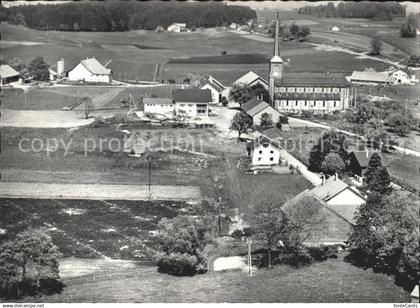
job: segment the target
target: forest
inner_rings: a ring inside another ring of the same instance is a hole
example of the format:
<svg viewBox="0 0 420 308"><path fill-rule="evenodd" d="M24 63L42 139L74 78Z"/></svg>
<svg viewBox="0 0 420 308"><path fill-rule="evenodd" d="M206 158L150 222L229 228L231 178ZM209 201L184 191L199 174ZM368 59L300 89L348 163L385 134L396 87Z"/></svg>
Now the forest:
<svg viewBox="0 0 420 308"><path fill-rule="evenodd" d="M17 6L6 8L2 7L0 12L2 21L6 21L10 23L23 25L33 29L44 30L77 31L125 31L136 29L154 30L159 26L166 27L174 22L186 23L188 27L211 27L227 25L232 22L243 23L256 17L256 12L248 7L244 6L231 6L218 2L198 2L192 3L172 1L168 2L153 1L149 2L125 1L83 2L73 2L57 5L33 5Z"/></svg>
<svg viewBox="0 0 420 308"><path fill-rule="evenodd" d="M353 18L362 18L384 20L391 20L397 16L406 16L406 10L404 6L397 2L392 1L383 2L363 1L359 2L347 1L345 2L341 2L336 6L331 2L325 5L309 6L301 7L298 11L299 14L314 15L320 17L330 17Z"/></svg>

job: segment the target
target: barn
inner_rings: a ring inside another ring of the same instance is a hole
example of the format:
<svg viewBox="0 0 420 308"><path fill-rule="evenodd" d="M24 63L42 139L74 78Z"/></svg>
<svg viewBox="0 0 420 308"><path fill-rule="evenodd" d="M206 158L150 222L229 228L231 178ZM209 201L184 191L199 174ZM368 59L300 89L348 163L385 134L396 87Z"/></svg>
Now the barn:
<svg viewBox="0 0 420 308"><path fill-rule="evenodd" d="M2 87L3 85L18 81L19 77L19 73L10 66L8 65L1 65L0 68L0 75L1 83Z"/></svg>
<svg viewBox="0 0 420 308"><path fill-rule="evenodd" d="M71 81L96 82L105 83L110 83L112 79L111 78L112 71L101 64L96 58L92 57L81 61L68 72L68 79Z"/></svg>

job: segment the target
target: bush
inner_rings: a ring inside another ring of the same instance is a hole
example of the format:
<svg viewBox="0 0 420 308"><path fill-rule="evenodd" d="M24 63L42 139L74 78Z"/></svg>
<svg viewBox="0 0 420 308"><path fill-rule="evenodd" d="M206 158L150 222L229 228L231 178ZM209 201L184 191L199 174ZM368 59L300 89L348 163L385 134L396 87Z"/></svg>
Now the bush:
<svg viewBox="0 0 420 308"><path fill-rule="evenodd" d="M304 247L291 247L286 249L285 250L285 251L278 256L276 262L277 263L281 264L285 264L296 267L306 266L311 264L315 261Z"/></svg>
<svg viewBox="0 0 420 308"><path fill-rule="evenodd" d="M233 231L230 235L232 237L238 239L242 238L243 235L244 237L244 232L241 230L237 229Z"/></svg>
<svg viewBox="0 0 420 308"><path fill-rule="evenodd" d="M198 272L197 267L198 263L198 259L194 256L186 253L182 254L178 253L172 253L168 255L166 254L159 254L157 257L157 261L158 271L162 273L166 273L171 274L177 276L193 276Z"/></svg>
<svg viewBox="0 0 420 308"><path fill-rule="evenodd" d="M56 279L50 278L40 279L39 283L39 287L37 287L35 279L29 279L31 278L23 280L22 282L16 282L6 287L0 287L0 298L9 299L16 299L20 298L24 296L50 295L57 294L61 293L65 285L60 281Z"/></svg>
<svg viewBox="0 0 420 308"><path fill-rule="evenodd" d="M282 129L282 125L281 122L277 122L276 124L276 128L280 130Z"/></svg>
<svg viewBox="0 0 420 308"><path fill-rule="evenodd" d="M167 83L174 84L177 82L173 79L168 79L167 81L169 82Z"/></svg>
<svg viewBox="0 0 420 308"><path fill-rule="evenodd" d="M330 258L337 258L338 250L338 246L324 245L320 245L322 246L309 247L308 246L307 251L314 261L324 261Z"/></svg>

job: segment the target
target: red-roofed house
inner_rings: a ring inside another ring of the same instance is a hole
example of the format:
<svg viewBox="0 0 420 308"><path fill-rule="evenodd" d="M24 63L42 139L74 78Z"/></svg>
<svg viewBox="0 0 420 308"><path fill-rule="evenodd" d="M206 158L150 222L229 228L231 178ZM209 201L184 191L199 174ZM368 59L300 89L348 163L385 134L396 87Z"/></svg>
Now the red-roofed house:
<svg viewBox="0 0 420 308"><path fill-rule="evenodd" d="M69 80L73 81L96 82L100 82L107 83L111 82L111 76L112 72L111 69L107 68L101 64L98 60L94 58L88 58L79 62L76 66L69 70L68 75Z"/></svg>

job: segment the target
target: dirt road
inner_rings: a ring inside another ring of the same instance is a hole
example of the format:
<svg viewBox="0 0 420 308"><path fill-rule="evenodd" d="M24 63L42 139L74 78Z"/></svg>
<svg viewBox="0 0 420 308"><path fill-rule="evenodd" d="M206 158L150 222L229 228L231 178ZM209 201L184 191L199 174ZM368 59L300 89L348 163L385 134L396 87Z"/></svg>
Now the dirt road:
<svg viewBox="0 0 420 308"><path fill-rule="evenodd" d="M154 185L150 186L150 195L148 185L113 185L91 184L62 184L40 183L6 182L0 182L0 197L5 198L23 198L46 199L79 199L102 200L178 200L200 199L201 195L200 188L196 186Z"/></svg>

